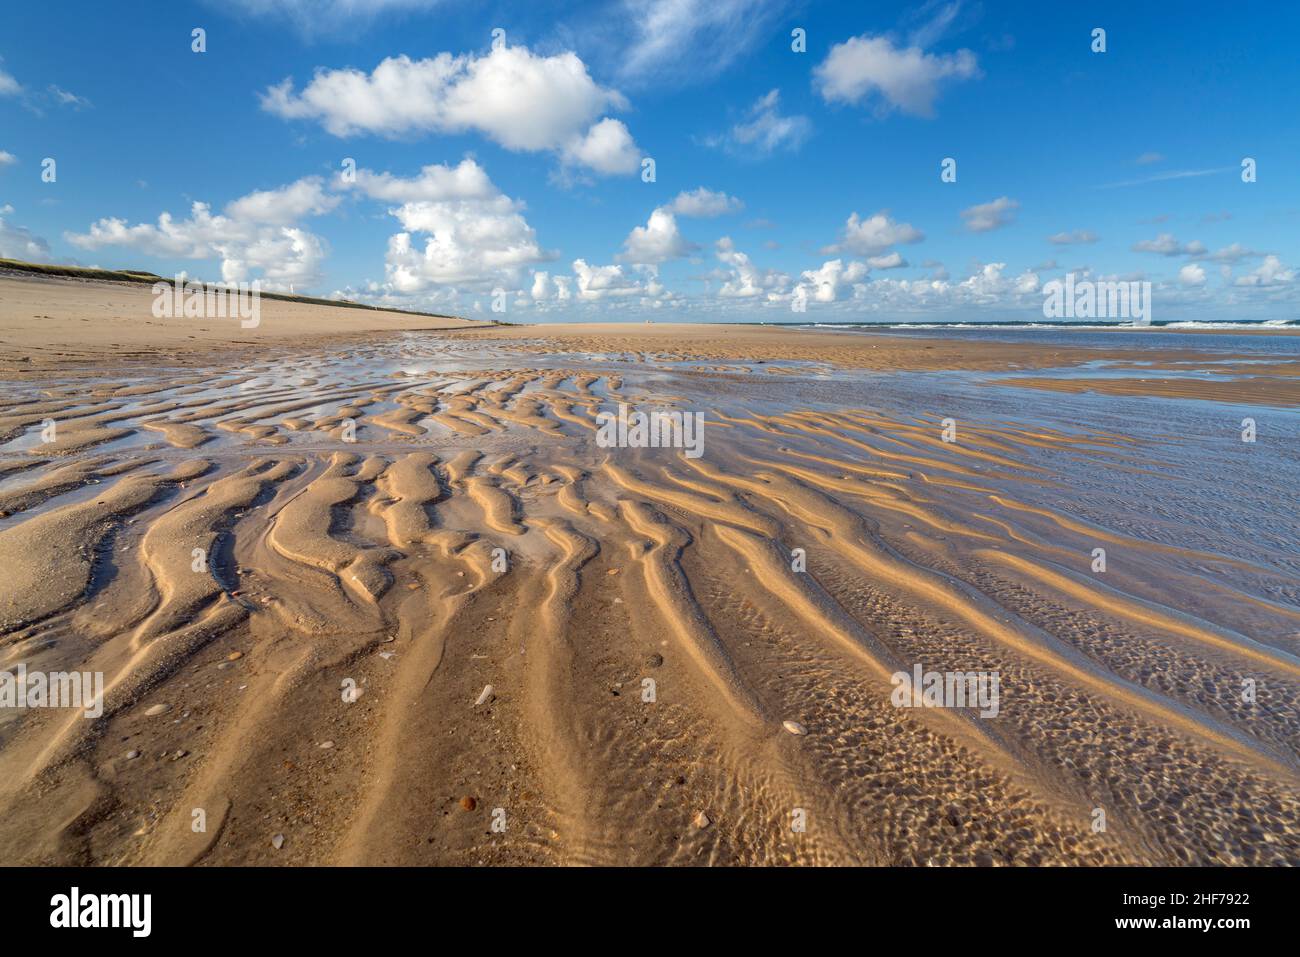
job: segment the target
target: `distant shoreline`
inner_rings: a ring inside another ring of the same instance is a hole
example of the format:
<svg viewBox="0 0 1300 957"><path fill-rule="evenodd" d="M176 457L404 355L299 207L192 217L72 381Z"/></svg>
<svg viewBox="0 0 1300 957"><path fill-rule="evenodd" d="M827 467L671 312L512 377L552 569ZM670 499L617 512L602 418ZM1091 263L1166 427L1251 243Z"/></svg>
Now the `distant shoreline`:
<svg viewBox="0 0 1300 957"><path fill-rule="evenodd" d="M1215 333L1292 335L1300 333L1300 319L1292 320L1218 320L1214 321L1176 320L1153 321L1150 325L1136 325L1128 321L1078 320L1071 321L1035 320L1000 320L978 321L964 320L901 322L861 322L855 321L833 322L780 322L750 323L754 325L804 329L833 329L902 332L911 330L953 332L989 330L1014 331L1040 329L1047 331L1106 332L1135 332L1146 333L1163 332L1209 334Z"/></svg>

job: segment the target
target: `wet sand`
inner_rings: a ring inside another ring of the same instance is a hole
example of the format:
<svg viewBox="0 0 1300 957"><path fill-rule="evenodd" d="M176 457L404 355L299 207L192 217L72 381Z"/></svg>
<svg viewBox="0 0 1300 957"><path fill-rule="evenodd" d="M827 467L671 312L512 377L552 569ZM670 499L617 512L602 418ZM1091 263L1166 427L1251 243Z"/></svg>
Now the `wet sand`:
<svg viewBox="0 0 1300 957"><path fill-rule="evenodd" d="M1003 342L973 341L960 338L922 340L876 333L865 335L821 331L797 327L676 323L664 324L593 323L495 327L474 333L476 338L512 344L522 351L545 355L574 352L647 363L693 361L736 361L761 365L775 360L831 363L845 367L888 371L940 369L987 370L1063 366L1091 361L1124 360L1132 355L1118 344L1114 349L1055 347L1047 349ZM1192 361L1202 354L1186 348L1175 338L1161 354L1165 362Z"/></svg>
<svg viewBox="0 0 1300 957"><path fill-rule="evenodd" d="M1300 859L1300 532L1293 507L1300 467L1288 364L1271 370L1267 395L1209 396L1056 391L1041 386L1125 362L1127 353L748 328L629 326L414 331L353 329L237 342L168 340L148 363L119 359L157 330L40 351L40 330L0 308L6 356L39 355L38 366L5 373L0 433L0 669L102 671L106 690L102 717L55 709L0 709L0 864L1299 864ZM670 448L601 448L596 416L621 404L704 414L703 455ZM1000 709L896 707L891 675L922 669L999 675ZM1199 361L1173 339L1161 365ZM1259 418L1258 441L1239 441L1244 415ZM1220 375L1240 357L1214 355Z"/></svg>
<svg viewBox="0 0 1300 957"><path fill-rule="evenodd" d="M1227 403L1288 407L1300 407L1300 367L1283 375L1257 376L1247 374L1218 379L1207 376L1200 378L1166 378L1148 375L1100 379L1094 378L1073 379L1066 377L1042 378L1027 376L1014 379L995 380L995 384L1000 384L1053 391L1078 393L1089 392L1113 395L1142 396L1209 400Z"/></svg>

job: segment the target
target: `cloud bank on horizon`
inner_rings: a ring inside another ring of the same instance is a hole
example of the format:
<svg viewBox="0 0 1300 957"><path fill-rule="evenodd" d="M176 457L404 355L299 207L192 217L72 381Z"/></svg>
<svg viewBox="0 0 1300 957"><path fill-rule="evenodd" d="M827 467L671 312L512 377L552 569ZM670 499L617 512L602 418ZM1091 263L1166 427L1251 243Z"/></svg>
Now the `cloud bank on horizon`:
<svg viewBox="0 0 1300 957"><path fill-rule="evenodd" d="M1300 298L1296 132L1272 98L1297 71L1278 28L1262 35L1216 13L1213 24L1185 16L1176 23L1117 4L1074 15L1017 3L996 11L964 0L932 0L883 12L840 2L789 7L766 0L617 0L536 11L509 23L430 0L238 0L226 6L198 3L129 30L91 2L16 13L0 47L0 257L176 272L407 308L486 314L503 303L512 321L643 319L830 322L1034 318L1051 279L1152 282L1157 310L1172 318L1294 318ZM1257 55L1242 63L1233 30L1245 30Z"/></svg>

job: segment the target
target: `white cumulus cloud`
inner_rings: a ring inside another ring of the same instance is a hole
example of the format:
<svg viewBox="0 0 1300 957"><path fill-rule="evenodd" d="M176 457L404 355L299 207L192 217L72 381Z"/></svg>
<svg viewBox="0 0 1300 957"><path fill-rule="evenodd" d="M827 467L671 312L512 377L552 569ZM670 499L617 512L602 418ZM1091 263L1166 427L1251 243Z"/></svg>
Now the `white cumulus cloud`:
<svg viewBox="0 0 1300 957"><path fill-rule="evenodd" d="M351 188L369 197L401 204L388 209L404 230L389 238L386 256L386 278L395 292L405 295L424 292L435 286L462 286L487 290L495 284L513 287L520 281L523 268L554 257L539 246L535 232L524 217L522 203L502 193L474 160L466 158L455 167L435 164L424 167L417 176L405 178L358 168L353 183L340 182L341 188Z"/></svg>
<svg viewBox="0 0 1300 957"><path fill-rule="evenodd" d="M1135 243L1132 248L1134 251L1154 253L1165 256L1202 256L1208 252L1207 248L1201 241L1194 241L1185 244L1180 242L1170 233L1162 233L1152 240L1145 240Z"/></svg>
<svg viewBox="0 0 1300 957"><path fill-rule="evenodd" d="M1019 202L1004 196L987 203L975 205L961 211L960 215L965 221L966 228L973 232L987 232L1009 224L1014 220L1015 210L1019 208Z"/></svg>
<svg viewBox="0 0 1300 957"><path fill-rule="evenodd" d="M653 210L646 225L634 227L626 239L623 252L619 254L618 259L635 264L658 264L687 255L696 248L681 236L674 214L666 206Z"/></svg>
<svg viewBox="0 0 1300 957"><path fill-rule="evenodd" d="M340 197L326 192L322 179L313 176L304 178L286 186L271 190L253 192L230 203L227 208L227 214L237 220L282 225L290 224L309 216L321 215L330 211L338 205Z"/></svg>
<svg viewBox="0 0 1300 957"><path fill-rule="evenodd" d="M815 270L804 271L796 295L804 295L816 302L835 302L846 289L866 279L870 271L866 264L859 261L845 262L839 258L822 263L821 267Z"/></svg>
<svg viewBox="0 0 1300 957"><path fill-rule="evenodd" d="M507 149L528 152L551 151L601 172L626 172L635 167L636 148L625 126L600 114L627 106L624 96L593 81L583 61L572 51L543 57L521 46L498 45L485 55L441 53L418 61L406 56L386 57L370 74L357 69L320 69L301 91L296 91L291 78L267 89L260 98L264 109L285 118L317 121L330 133L339 137L369 133L392 137L424 133L478 132Z"/></svg>
<svg viewBox="0 0 1300 957"><path fill-rule="evenodd" d="M334 206L333 200L322 193L319 178L309 177L279 189L251 193L228 204L224 213L214 214L209 203L193 202L189 218L178 220L168 212L160 213L157 223L129 224L123 219L109 217L93 222L86 233L65 233L67 241L88 251L114 246L135 249L147 255L185 259L220 259L223 281L236 282L259 279L272 290L315 283L320 277L320 267L328 252L325 240L296 224L294 220L327 211Z"/></svg>
<svg viewBox="0 0 1300 957"><path fill-rule="evenodd" d="M933 105L942 82L966 80L980 76L976 57L971 51L963 49L948 55L930 54L915 46L898 48L888 38L862 35L833 46L827 58L813 70L819 92L827 102L872 103L879 114L894 110L925 117L933 115Z"/></svg>
<svg viewBox="0 0 1300 957"><path fill-rule="evenodd" d="M584 259L577 259L571 264L577 280L577 296L580 300L591 301L614 297L623 297L643 294L644 290L641 283L632 275L625 273L623 267L617 264L600 266L589 265Z"/></svg>
<svg viewBox="0 0 1300 957"><path fill-rule="evenodd" d="M910 224L897 222L890 217L887 211L880 211L869 217L861 218L856 211L849 216L844 227L840 243L824 250L828 252L837 252L844 250L862 255L881 255L895 245L917 243L924 239L924 233Z"/></svg>
<svg viewBox="0 0 1300 957"><path fill-rule="evenodd" d="M757 297L771 298L781 293L788 284L788 278L785 274L769 269L760 269L753 264L747 254L736 249L731 238L725 235L716 242L716 253L718 260L728 267L717 295L724 299L749 299Z"/></svg>
<svg viewBox="0 0 1300 957"><path fill-rule="evenodd" d="M1235 242L1206 256L1211 261L1225 263L1235 263L1243 259L1256 257L1262 254Z"/></svg>
<svg viewBox="0 0 1300 957"><path fill-rule="evenodd" d="M48 262L51 258L49 245L44 239L32 233L27 228L10 223L7 219L14 211L12 206L6 204L0 207L0 258L21 260L32 262Z"/></svg>
<svg viewBox="0 0 1300 957"><path fill-rule="evenodd" d="M573 138L563 146L562 156L568 162L588 167L599 173L610 175L630 172L639 168L641 156L625 124L618 119L606 118L596 123L584 134Z"/></svg>
<svg viewBox="0 0 1300 957"><path fill-rule="evenodd" d="M869 257L867 263L872 268L884 270L907 267L909 263L897 250L884 255Z"/></svg>
<svg viewBox="0 0 1300 957"><path fill-rule="evenodd" d="M1285 266L1276 255L1267 255L1257 269L1245 276L1240 277L1235 281L1235 285L1242 286L1273 286L1289 284L1295 280L1295 271Z"/></svg>
<svg viewBox="0 0 1300 957"><path fill-rule="evenodd" d="M683 216L699 218L711 218L743 210L744 204L738 199L723 192L715 192L702 186L694 190L680 192L667 207L672 212Z"/></svg>

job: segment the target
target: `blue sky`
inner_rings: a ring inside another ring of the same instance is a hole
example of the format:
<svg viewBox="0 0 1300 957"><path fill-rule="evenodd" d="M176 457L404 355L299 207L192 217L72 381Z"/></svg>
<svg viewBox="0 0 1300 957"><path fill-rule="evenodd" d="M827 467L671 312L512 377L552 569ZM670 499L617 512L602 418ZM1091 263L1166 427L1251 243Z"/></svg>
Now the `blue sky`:
<svg viewBox="0 0 1300 957"><path fill-rule="evenodd" d="M1042 284L1061 276L1152 281L1157 319L1295 318L1300 294L1296 9L1292 4L1180 5L932 2L904 6L735 0L512 5L401 0L228 0L224 3L140 2L127 13L99 1L8 5L0 32L0 255L235 280L404 307L477 315L504 301L510 321L643 320L835 321L1032 318L1042 313ZM943 159L956 159L956 182L941 181ZM1243 158L1256 160L1257 181L1242 182ZM1106 29L1106 52L1091 51L1095 27ZM205 30L206 52L193 52L193 29ZM806 53L792 50L794 29L805 31ZM41 180L44 159L56 161L54 182ZM654 182L643 179L644 159L654 159Z"/></svg>

